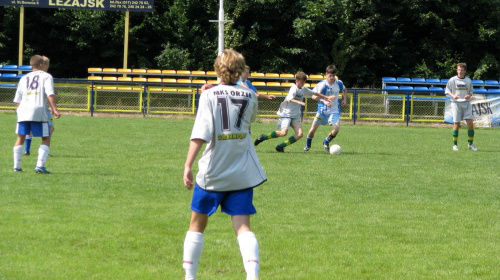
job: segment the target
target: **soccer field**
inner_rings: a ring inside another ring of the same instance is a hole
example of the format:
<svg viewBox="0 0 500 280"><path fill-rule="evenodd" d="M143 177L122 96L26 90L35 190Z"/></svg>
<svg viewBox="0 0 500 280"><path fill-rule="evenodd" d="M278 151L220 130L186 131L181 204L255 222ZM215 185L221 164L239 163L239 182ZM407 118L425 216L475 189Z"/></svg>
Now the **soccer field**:
<svg viewBox="0 0 500 280"><path fill-rule="evenodd" d="M255 190L254 202L258 212L251 220L260 245L261 280L274 279L500 279L500 154L498 129L476 129L475 142L478 152L467 151L467 128L460 129L458 152L452 151L451 128L354 125L345 123L334 142L342 146L342 154L333 156L324 152L321 143L327 132L327 127L319 127L310 152L303 152L305 137L286 149L284 154L275 152L274 147L286 138L272 139L255 147L269 180ZM183 241L189 224L191 192L184 188L181 177L194 119L136 118L64 116L55 121L55 131L46 167L54 174L35 174L36 152L41 139L33 140L31 156L23 156L22 173L12 172L12 148L16 137L14 133L16 117L14 112L0 112L1 145L0 196L0 279L182 279L184 272L182 268ZM199 280L244 280L245 275L238 246L228 216L217 211L211 218L205 234L205 244L198 275ZM273 122L252 124L253 139L276 128ZM305 123L304 128L306 134L311 124Z"/></svg>

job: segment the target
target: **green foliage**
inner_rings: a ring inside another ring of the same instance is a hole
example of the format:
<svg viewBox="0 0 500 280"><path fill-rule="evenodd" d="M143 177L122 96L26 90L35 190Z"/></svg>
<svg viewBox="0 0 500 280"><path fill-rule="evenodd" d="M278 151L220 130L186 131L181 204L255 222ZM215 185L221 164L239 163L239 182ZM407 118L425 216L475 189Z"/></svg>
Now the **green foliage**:
<svg viewBox="0 0 500 280"><path fill-rule="evenodd" d="M181 49L177 47L172 46L168 42L164 47L164 49L159 56L155 58L157 62L158 67L165 69L188 69L190 64L189 55L189 51L186 49Z"/></svg>
<svg viewBox="0 0 500 280"><path fill-rule="evenodd" d="M485 54L484 58L481 60L478 66L476 71L474 73L474 79L489 80L497 80L500 75L500 65L496 58L491 54Z"/></svg>

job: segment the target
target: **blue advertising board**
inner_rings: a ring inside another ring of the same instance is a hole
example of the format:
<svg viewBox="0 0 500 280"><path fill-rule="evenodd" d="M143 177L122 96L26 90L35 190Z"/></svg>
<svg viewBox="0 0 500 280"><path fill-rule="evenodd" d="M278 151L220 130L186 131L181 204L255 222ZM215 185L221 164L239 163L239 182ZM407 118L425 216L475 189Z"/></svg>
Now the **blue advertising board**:
<svg viewBox="0 0 500 280"><path fill-rule="evenodd" d="M0 0L0 6L11 6L41 8L54 8L77 9L102 10L122 11L126 11L149 12L153 10L154 0Z"/></svg>

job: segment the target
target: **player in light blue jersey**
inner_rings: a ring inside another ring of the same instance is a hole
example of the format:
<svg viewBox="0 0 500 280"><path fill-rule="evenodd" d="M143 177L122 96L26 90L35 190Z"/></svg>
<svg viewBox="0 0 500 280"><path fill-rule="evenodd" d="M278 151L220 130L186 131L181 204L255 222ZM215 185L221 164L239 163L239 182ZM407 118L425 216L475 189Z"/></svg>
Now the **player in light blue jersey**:
<svg viewBox="0 0 500 280"><path fill-rule="evenodd" d="M260 98L270 100L274 99L275 97L276 96L272 95L259 94L256 87L248 80L248 78L250 75L250 68L247 64L245 67L245 71L242 74L240 79L238 80L237 85L241 85L248 88L252 90L257 93L258 98Z"/></svg>
<svg viewBox="0 0 500 280"><path fill-rule="evenodd" d="M254 188L265 182L267 178L261 166L251 139L249 132L250 123L256 121L258 101L255 92L245 87L235 85L244 70L245 64L244 56L233 50L225 50L217 58L214 65L220 84L213 87L207 86L200 97L198 111L192 131L188 153L184 167L183 181L186 188L193 191L191 206L191 221L184 241L183 264L186 280L196 279L196 275L203 248L204 238L204 231L207 226L209 217L221 206L221 211L231 216L232 225L236 235L245 270L247 275L246 279L257 280L260 267L259 262L259 248L256 236L250 229L250 215L257 213L253 203L253 196ZM198 163L198 172L195 179L192 170L192 166L204 143L206 147Z"/></svg>
<svg viewBox="0 0 500 280"><path fill-rule="evenodd" d="M307 96L318 96L324 98L319 101L327 108L332 103L328 100L334 96L327 96L312 90L304 86L308 76L303 72L298 72L296 75L296 79L295 84L291 87L287 96L281 104L277 115L280 116L277 126L277 130L272 132L269 134L262 134L255 140L254 145L257 146L262 142L273 138L284 137L287 135L290 126L294 129L295 135L290 137L285 141L277 145L275 149L279 152L284 152L284 148L294 143L303 137L302 127L300 113L301 106L305 106L305 104L302 100Z"/></svg>
<svg viewBox="0 0 500 280"><path fill-rule="evenodd" d="M345 106L347 102L347 90L344 84L336 76L337 70L335 65L329 65L326 69L326 80L322 81L315 86L314 90L323 94L331 98L332 106L328 107L318 101L318 109L312 125L308 133L305 146L303 151L309 151L316 131L320 125L325 125L327 124L332 126L332 131L327 136L323 142L324 149L328 152L330 143L338 134L340 126L340 106ZM339 93L342 92L342 102L339 101ZM318 100L319 97L313 97L314 100Z"/></svg>

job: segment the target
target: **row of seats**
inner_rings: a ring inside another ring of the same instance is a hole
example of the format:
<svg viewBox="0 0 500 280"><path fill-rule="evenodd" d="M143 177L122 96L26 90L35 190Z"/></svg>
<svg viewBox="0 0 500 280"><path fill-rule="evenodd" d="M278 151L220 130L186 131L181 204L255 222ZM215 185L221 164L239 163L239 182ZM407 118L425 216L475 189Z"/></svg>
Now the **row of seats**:
<svg viewBox="0 0 500 280"><path fill-rule="evenodd" d="M93 76L97 74L102 75L104 74L109 75L123 74L124 75L130 74L131 75L137 75L140 77L149 75L166 76L187 76L192 78L205 76L210 77L216 77L215 71L201 71L179 70L171 70L149 69L136 69L114 68L104 68L92 67L88 69L88 73ZM254 72L250 74L250 78L269 79L290 80L295 78L294 74L265 73ZM315 80L318 81L326 78L322 75L310 75L307 77L311 80Z"/></svg>
<svg viewBox="0 0 500 280"><path fill-rule="evenodd" d="M19 79L26 74L7 73L0 73L0 78L15 79Z"/></svg>
<svg viewBox="0 0 500 280"><path fill-rule="evenodd" d="M96 81L106 81L113 82L111 81L128 82L138 82L161 83L169 83L192 84L207 84L205 83L214 84L218 84L218 80L188 79L160 78L152 77L148 78L144 77L127 77L105 76L89 76L87 80ZM287 82L271 82L255 81L251 83L257 87L290 87L295 83ZM313 83L313 84L306 83L305 86L308 87L313 87L317 84Z"/></svg>
<svg viewBox="0 0 500 280"><path fill-rule="evenodd" d="M410 86L397 86L389 85L384 87L384 89L389 90L393 90L419 92L444 92L444 88L442 87L430 87L414 86L416 87ZM474 88L474 93L500 93L500 89L498 88L490 88L486 89L484 88Z"/></svg>
<svg viewBox="0 0 500 280"><path fill-rule="evenodd" d="M383 77L382 80L383 88L386 88L387 85L392 84L418 85L446 85L449 79L427 78L415 78L397 77L399 78L391 77ZM480 87L500 87L500 82L495 80L472 80L473 86Z"/></svg>
<svg viewBox="0 0 500 280"><path fill-rule="evenodd" d="M22 71L24 72L33 70L31 69L33 68L29 65L0 65L0 71Z"/></svg>

